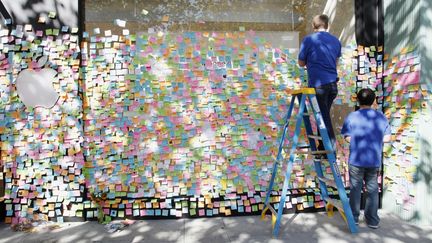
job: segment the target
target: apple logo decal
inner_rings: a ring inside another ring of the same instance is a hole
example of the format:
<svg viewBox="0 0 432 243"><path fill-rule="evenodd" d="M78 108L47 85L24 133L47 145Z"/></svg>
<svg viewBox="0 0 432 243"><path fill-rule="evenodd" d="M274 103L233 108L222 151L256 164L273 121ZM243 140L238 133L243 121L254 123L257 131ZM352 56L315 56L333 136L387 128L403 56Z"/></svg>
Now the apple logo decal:
<svg viewBox="0 0 432 243"><path fill-rule="evenodd" d="M57 102L59 98L58 93L54 89L52 85L53 81L56 81L56 77L57 73L54 69L48 68L42 68L47 61L47 56L42 56L35 65L35 69L27 69L20 72L17 78L16 83L16 87L18 95L25 105L27 107L44 107L49 109L53 107Z"/></svg>

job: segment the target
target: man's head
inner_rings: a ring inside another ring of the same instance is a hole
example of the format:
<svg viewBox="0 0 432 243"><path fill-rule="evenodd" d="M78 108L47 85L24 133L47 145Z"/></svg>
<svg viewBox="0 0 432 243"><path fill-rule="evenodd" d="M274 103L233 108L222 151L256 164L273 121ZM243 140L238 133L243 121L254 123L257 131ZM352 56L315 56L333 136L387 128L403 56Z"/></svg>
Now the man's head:
<svg viewBox="0 0 432 243"><path fill-rule="evenodd" d="M324 29L328 29L328 27L329 17L327 15L323 14L319 15L317 15L313 18L312 22L312 26L314 30Z"/></svg>
<svg viewBox="0 0 432 243"><path fill-rule="evenodd" d="M363 88L365 89L361 89L357 94L357 101L358 101L360 106L372 106L373 102L374 103L376 96L374 92L374 91L369 88Z"/></svg>

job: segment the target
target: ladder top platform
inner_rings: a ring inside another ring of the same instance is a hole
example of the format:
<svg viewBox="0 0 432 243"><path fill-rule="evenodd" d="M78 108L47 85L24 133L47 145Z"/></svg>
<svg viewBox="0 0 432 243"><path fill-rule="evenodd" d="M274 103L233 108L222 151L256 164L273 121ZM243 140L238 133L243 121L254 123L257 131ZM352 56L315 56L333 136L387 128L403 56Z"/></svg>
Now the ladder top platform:
<svg viewBox="0 0 432 243"><path fill-rule="evenodd" d="M315 89L313 88L299 88L301 89L297 89L289 90L289 93L294 95L301 94L315 94Z"/></svg>

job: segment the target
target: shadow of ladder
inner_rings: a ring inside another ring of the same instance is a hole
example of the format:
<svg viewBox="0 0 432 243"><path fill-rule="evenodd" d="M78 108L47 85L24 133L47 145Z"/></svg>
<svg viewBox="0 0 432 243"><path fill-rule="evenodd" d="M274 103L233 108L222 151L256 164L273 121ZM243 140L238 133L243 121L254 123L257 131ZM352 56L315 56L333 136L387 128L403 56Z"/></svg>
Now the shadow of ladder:
<svg viewBox="0 0 432 243"><path fill-rule="evenodd" d="M270 210L272 219L272 230L275 237L278 235L283 211L293 165L296 154L307 154L315 156L314 165L320 187L321 199L325 201L326 205L326 210L329 217L332 217L334 208L337 208L342 217L346 222L351 233L356 233L358 232L349 203L349 202L336 161L335 151L329 137L327 129L322 118L315 94L315 88L302 88L291 92L292 96L291 101L286 118L282 136L280 140L278 154L275 162L273 166L272 175L266 195L264 208L261 214L263 220L267 211ZM278 207L277 212L270 201L275 179L278 169L278 165L281 160L285 137L289 127L290 118L298 100L298 113L296 117L296 121L294 134L291 140L292 144L289 159L287 163L282 192L279 203L273 204ZM323 155L327 155L327 160L330 166L332 178L325 177L322 168L322 163L324 162ZM304 124L304 128L308 137L309 145L298 145L299 137L302 129L302 121ZM327 187L329 186L337 189L340 200L330 198ZM319 131L318 135L314 135L310 120L312 115L316 122ZM325 150L317 151L316 140L322 140ZM308 110L313 112L308 114ZM308 147L307 151L303 150Z"/></svg>

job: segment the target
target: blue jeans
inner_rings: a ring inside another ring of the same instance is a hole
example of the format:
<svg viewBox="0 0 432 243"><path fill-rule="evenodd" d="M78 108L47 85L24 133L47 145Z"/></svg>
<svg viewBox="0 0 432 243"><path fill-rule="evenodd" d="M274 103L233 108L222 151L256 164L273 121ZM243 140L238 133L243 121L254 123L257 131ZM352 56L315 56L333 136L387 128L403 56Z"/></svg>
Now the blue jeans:
<svg viewBox="0 0 432 243"><path fill-rule="evenodd" d="M358 222L360 213L361 195L362 190L364 181L366 185L367 193L364 214L367 224L370 225L377 226L381 220L378 215L379 199L378 184L377 177L379 168L372 168L360 167L349 165L349 169L350 191L349 199L350 205L353 215L355 221Z"/></svg>
<svg viewBox="0 0 432 243"><path fill-rule="evenodd" d="M317 101L320 109L323 120L328 132L330 140L333 146L334 149L335 147L336 140L335 136L330 115L330 111L332 104L338 93L337 84L337 82L331 82L333 83L326 84L321 86L315 87ZM318 147L319 150L323 150L325 148L324 147L321 142Z"/></svg>

